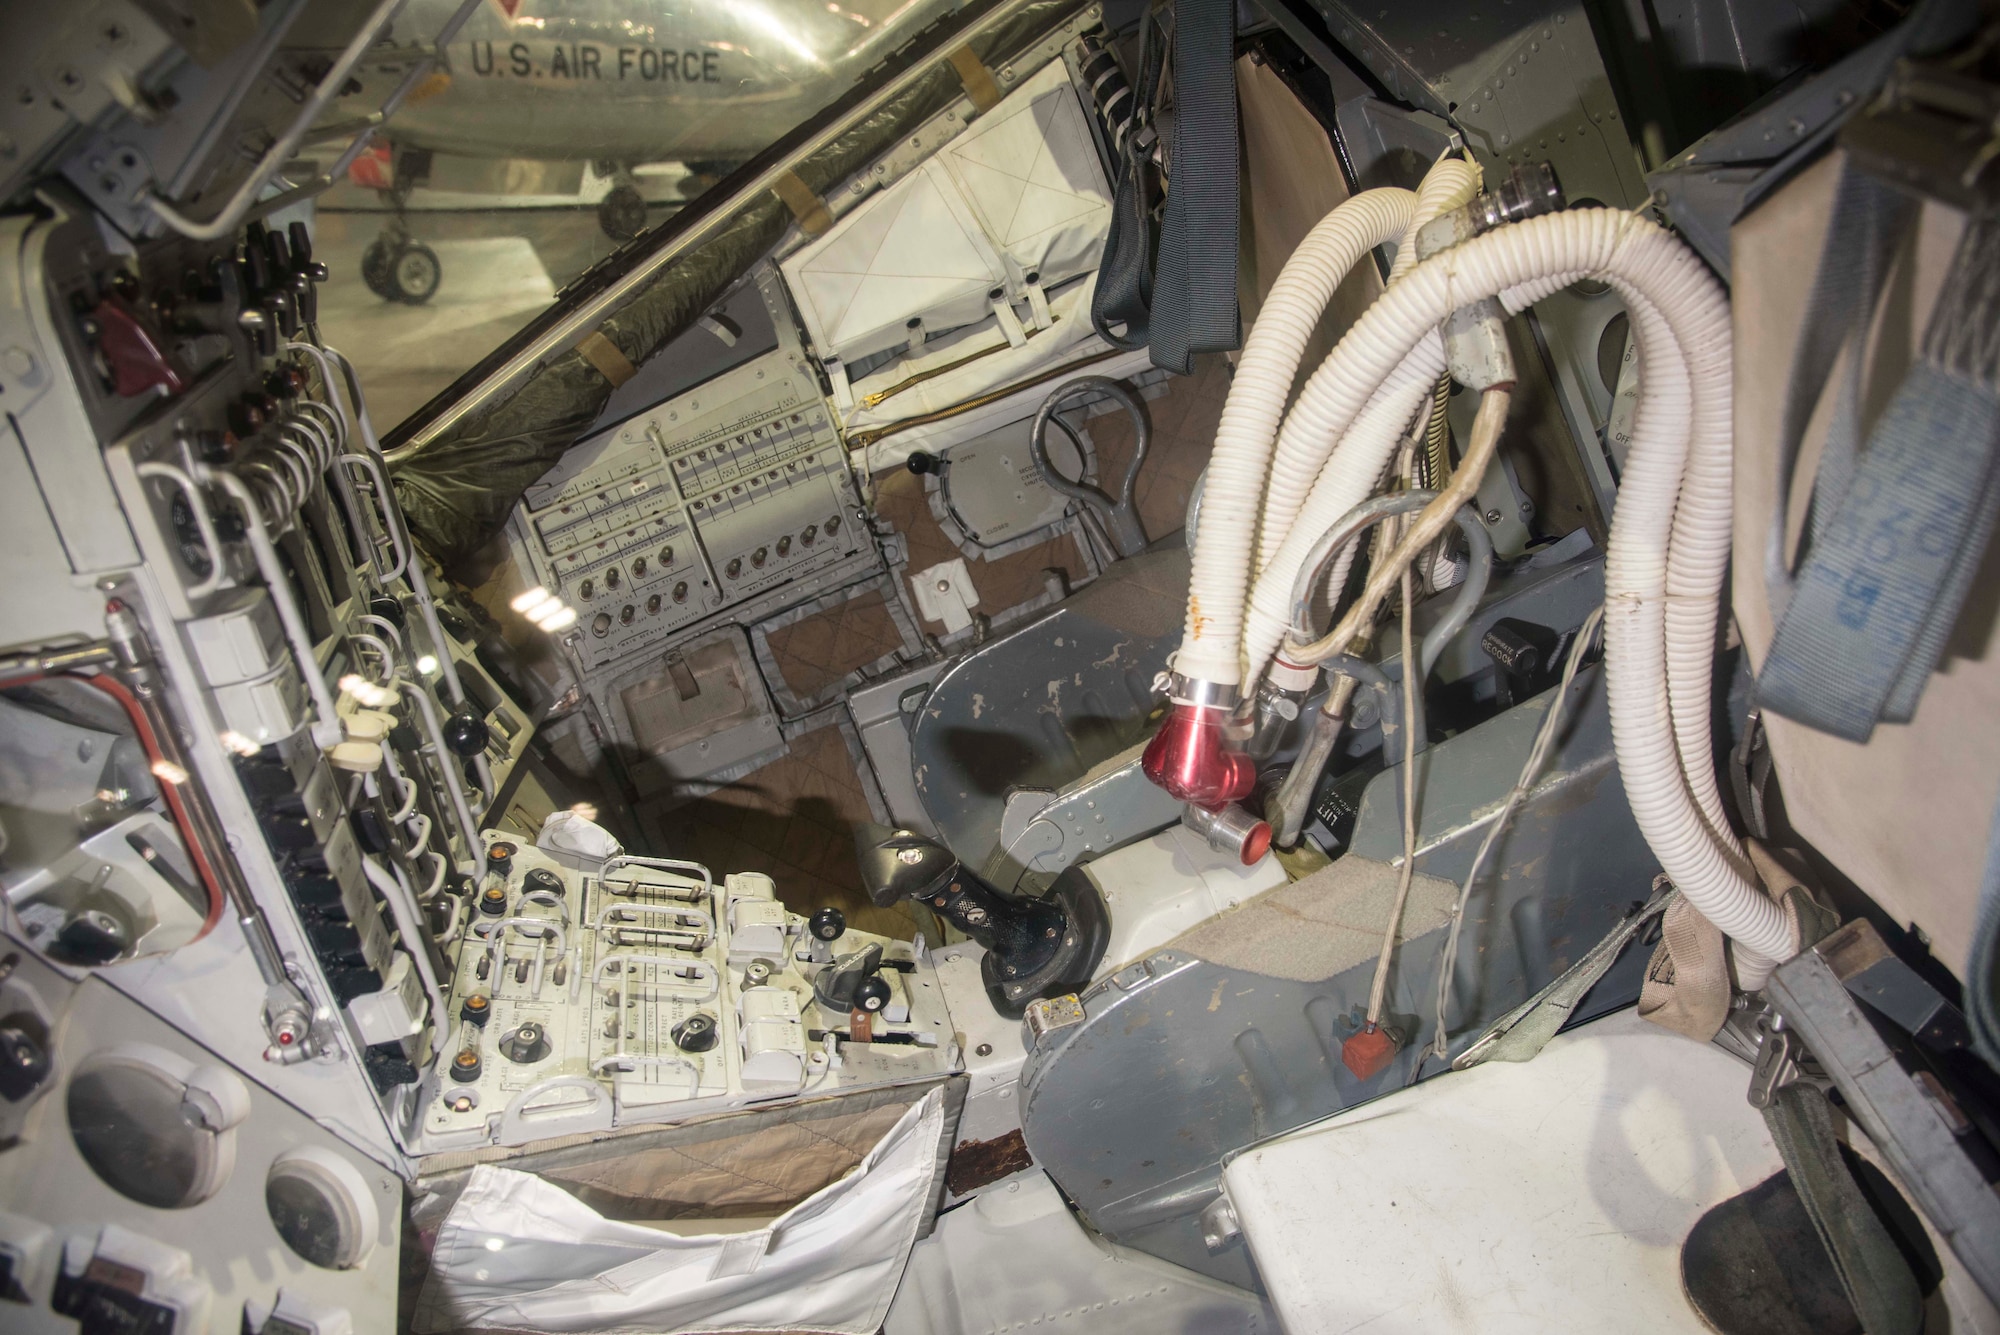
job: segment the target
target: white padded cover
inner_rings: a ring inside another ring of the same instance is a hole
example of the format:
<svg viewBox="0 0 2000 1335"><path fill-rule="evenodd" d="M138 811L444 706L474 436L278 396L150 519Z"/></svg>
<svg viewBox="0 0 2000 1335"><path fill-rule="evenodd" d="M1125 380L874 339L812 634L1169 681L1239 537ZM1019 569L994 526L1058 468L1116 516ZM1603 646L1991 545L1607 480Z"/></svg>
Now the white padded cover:
<svg viewBox="0 0 2000 1335"><path fill-rule="evenodd" d="M967 206L955 182L933 159L912 175L860 205L825 236L784 261L782 266L819 355L852 359L905 341L908 319L916 315L941 328L972 323L988 316L990 290L1005 283L1006 269Z"/></svg>
<svg viewBox="0 0 2000 1335"><path fill-rule="evenodd" d="M981 226L1014 268L1010 277L1019 283L1036 273L1045 288L1097 267L1111 212L1111 199L1083 107L1062 63L1052 62L986 116L981 118L940 152L937 159L958 184Z"/></svg>
<svg viewBox="0 0 2000 1335"><path fill-rule="evenodd" d="M936 331L990 319L990 292L1001 288L1009 302L1023 300L1029 274L1045 288L1095 268L1111 216L1110 195L1081 103L1061 61L1052 61L915 172L856 207L825 235L782 260L781 267L819 356L852 359L905 342L912 317Z"/></svg>
<svg viewBox="0 0 2000 1335"><path fill-rule="evenodd" d="M1783 1169L1761 1117L1744 1098L1750 1070L1726 1052L1649 1024L1627 1010L1559 1035L1530 1063L1493 1062L1428 1080L1243 1152L1224 1171L1225 1188L1287 1335L1327 1335L1364 1329L1371 1335L1536 1335L1551 1331L1615 1331L1637 1335L1695 1335L1708 1330L1684 1297L1680 1268L1681 1240L1707 1210Z"/></svg>

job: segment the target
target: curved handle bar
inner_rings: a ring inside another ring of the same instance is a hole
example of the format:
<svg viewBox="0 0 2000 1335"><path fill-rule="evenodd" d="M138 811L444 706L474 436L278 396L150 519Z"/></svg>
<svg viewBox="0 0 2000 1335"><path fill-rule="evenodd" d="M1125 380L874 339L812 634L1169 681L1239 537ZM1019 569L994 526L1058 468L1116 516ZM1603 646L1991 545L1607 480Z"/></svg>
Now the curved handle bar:
<svg viewBox="0 0 2000 1335"><path fill-rule="evenodd" d="M1141 399L1123 382L1106 376L1079 376L1058 387L1044 402L1032 422L1029 441L1032 458L1044 481L1057 492L1090 506L1102 519L1121 558L1142 554L1149 543L1136 511L1134 496L1137 477L1150 445L1150 423ZM1095 486L1067 480L1048 461L1045 437L1050 423L1063 405L1088 393L1104 393L1120 404L1134 421L1135 447L1116 497Z"/></svg>

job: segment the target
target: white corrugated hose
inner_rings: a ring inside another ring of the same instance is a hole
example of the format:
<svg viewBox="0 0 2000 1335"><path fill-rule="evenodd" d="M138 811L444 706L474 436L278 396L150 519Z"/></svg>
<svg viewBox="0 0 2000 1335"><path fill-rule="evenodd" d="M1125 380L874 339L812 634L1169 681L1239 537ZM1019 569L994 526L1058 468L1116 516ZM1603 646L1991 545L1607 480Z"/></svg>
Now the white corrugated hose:
<svg viewBox="0 0 2000 1335"><path fill-rule="evenodd" d="M1185 677L1228 685L1242 682L1242 628L1253 554L1275 550L1276 542L1260 547L1260 514L1266 522L1273 448L1303 353L1333 293L1355 264L1380 244L1401 241L1392 280L1414 261L1414 233L1424 222L1469 200L1479 187L1477 166L1446 158L1434 166L1417 192L1387 188L1362 192L1333 210L1294 251L1259 311L1236 368L1208 468L1203 505L1203 540L1193 554L1190 597L1184 638L1174 669ZM1294 502L1302 500L1323 452L1298 487Z"/></svg>
<svg viewBox="0 0 2000 1335"><path fill-rule="evenodd" d="M1636 215L1584 208L1501 227L1412 267L1365 313L1312 377L1283 424L1268 486L1265 518L1302 502L1304 442L1339 442L1367 421L1371 434L1420 389L1437 327L1453 309L1499 294L1515 307L1586 275L1610 283L1627 302L1646 374L1606 564L1607 683L1616 749L1630 806L1662 866L1689 901L1737 943L1738 980L1748 989L1760 986L1774 963L1796 949L1782 912L1761 890L1723 813L1711 756L1709 715L1714 631L1731 536L1731 323L1725 295L1699 260L1671 235ZM1381 467L1343 444L1328 467L1373 486ZM1254 665L1263 635L1245 644ZM1288 460L1286 441L1303 443Z"/></svg>

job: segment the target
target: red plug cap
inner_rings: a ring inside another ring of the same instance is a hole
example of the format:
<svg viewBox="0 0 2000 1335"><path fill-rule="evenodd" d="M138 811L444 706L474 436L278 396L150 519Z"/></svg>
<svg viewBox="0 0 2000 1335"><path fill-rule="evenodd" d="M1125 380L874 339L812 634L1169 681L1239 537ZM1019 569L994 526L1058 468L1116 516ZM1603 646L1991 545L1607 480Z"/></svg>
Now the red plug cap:
<svg viewBox="0 0 2000 1335"><path fill-rule="evenodd" d="M1371 1079L1382 1071L1393 1058L1398 1048L1396 1039L1376 1024L1370 1023L1344 1041L1341 1052L1342 1062L1357 1079L1365 1081Z"/></svg>
<svg viewBox="0 0 2000 1335"><path fill-rule="evenodd" d="M1245 839L1240 851L1240 859L1243 865L1251 866L1258 862L1269 850L1273 837L1271 826L1267 822L1259 820Z"/></svg>
<svg viewBox="0 0 2000 1335"><path fill-rule="evenodd" d="M1178 800L1213 810L1247 796L1253 789L1256 776L1254 763L1243 753L1229 748L1224 731L1231 715L1223 708L1176 702L1142 756L1142 768L1149 779Z"/></svg>

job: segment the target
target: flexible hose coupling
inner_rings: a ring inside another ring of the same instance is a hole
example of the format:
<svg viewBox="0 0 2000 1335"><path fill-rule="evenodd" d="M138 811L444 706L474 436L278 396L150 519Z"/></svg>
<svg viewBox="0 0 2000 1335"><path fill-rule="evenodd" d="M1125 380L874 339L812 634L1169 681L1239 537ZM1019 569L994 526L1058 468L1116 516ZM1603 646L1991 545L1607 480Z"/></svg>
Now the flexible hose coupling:
<svg viewBox="0 0 2000 1335"><path fill-rule="evenodd" d="M1552 167L1546 163L1518 165L1495 189L1485 192L1461 208L1431 221L1418 234L1417 253L1425 259L1499 227L1562 209L1566 202ZM1514 384L1518 375L1506 331L1507 315L1496 297L1488 297L1452 311L1442 329L1451 377L1462 385L1481 391Z"/></svg>
<svg viewBox="0 0 2000 1335"><path fill-rule="evenodd" d="M1169 681L1170 712L1142 754L1142 768L1149 780L1180 801L1213 811L1248 795L1255 785L1256 764L1235 745L1231 735L1237 692L1235 686L1185 679L1176 674Z"/></svg>
<svg viewBox="0 0 2000 1335"><path fill-rule="evenodd" d="M1267 823L1234 803L1212 810L1189 803L1184 807L1183 820L1186 827L1203 838L1212 850L1236 857L1243 866L1252 866L1262 859L1272 843L1272 827Z"/></svg>

